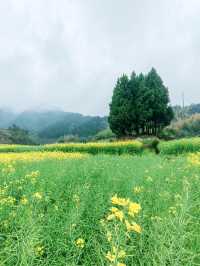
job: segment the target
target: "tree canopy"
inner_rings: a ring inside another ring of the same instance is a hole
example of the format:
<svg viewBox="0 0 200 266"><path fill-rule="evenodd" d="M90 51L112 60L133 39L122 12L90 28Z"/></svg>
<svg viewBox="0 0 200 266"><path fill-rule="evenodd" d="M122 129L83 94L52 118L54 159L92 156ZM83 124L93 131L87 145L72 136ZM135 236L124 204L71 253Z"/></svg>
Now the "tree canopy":
<svg viewBox="0 0 200 266"><path fill-rule="evenodd" d="M164 85L162 79L153 67L150 72L146 75L141 74L137 75L133 72L130 78L124 74L119 78L113 92L112 101L110 105L110 112L108 120L111 130L119 137L123 137L143 134L152 135L157 135L158 133L163 127L168 125L173 118L173 112L172 107L168 104L170 103L168 89Z"/></svg>

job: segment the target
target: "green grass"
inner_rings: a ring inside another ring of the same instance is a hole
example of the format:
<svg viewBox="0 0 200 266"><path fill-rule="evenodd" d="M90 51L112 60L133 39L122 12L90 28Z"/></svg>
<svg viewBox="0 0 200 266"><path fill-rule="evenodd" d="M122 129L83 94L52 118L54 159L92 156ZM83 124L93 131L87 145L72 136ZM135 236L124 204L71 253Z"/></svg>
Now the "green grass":
<svg viewBox="0 0 200 266"><path fill-rule="evenodd" d="M181 139L170 141L161 142L159 146L159 148L161 152L161 154L168 155L176 155L189 153L194 152L199 152L200 150L200 138L187 138L185 139Z"/></svg>
<svg viewBox="0 0 200 266"><path fill-rule="evenodd" d="M57 144L32 146L26 145L0 145L0 153L9 152L21 152L44 151L48 151L53 152L51 151L68 152L77 152L86 153L94 155L101 154L119 155L123 154L140 155L146 153L150 151L154 153L155 151L152 146L152 139L145 139L141 141L134 140L110 142L83 143L75 143ZM160 141L160 144L158 146L161 155L176 155L185 154L193 152L200 152L200 138L195 138L180 139L171 141Z"/></svg>
<svg viewBox="0 0 200 266"><path fill-rule="evenodd" d="M58 143L47 145L38 145L33 146L25 145L5 145L7 144L0 145L0 152L21 152L42 151L48 151L53 152L51 151L68 152L78 152L92 154L94 155L99 154L119 154L117 155L124 154L142 154L143 152L143 144L139 141L135 140L131 140L127 141L107 142L78 143L74 143L56 144Z"/></svg>
<svg viewBox="0 0 200 266"><path fill-rule="evenodd" d="M199 188L200 180L200 169L188 167L187 158L183 156L167 158L150 154L146 155L133 157L128 155L118 156L105 155L89 156L84 159L52 160L29 163L18 162L11 166L0 165L1 202L0 207L0 265L12 266L23 265L66 265L73 266L82 265L86 266L115 265L108 262L104 255L110 250L110 244L105 237L105 230L99 222L105 218L111 206L110 197L116 193L122 197L128 198L141 204L142 210L136 218L137 223L142 226L142 234L132 233L129 241L124 241L121 231L115 244L126 250L127 256L123 261L127 265L163 265L180 266L200 265L200 192ZM79 238L85 239L85 245L83 249L78 248L74 242ZM14 204L2 202L2 199L11 196L17 200ZM143 191L138 194L132 193L135 186L143 187ZM41 174L35 178L26 175L38 170ZM24 196L28 199L28 204L24 205L20 202ZM32 197L37 192L41 193L42 199ZM43 251L38 253L38 247L42 247ZM111 230L118 228L116 223ZM6 192L1 191L7 186Z"/></svg>

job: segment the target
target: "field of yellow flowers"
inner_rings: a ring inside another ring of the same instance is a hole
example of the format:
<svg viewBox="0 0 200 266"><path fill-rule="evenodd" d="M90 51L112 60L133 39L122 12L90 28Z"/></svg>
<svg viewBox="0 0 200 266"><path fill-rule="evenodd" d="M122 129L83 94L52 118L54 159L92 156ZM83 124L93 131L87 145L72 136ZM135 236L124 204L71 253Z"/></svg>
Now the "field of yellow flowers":
<svg viewBox="0 0 200 266"><path fill-rule="evenodd" d="M94 155L101 154L106 154L119 155L123 154L140 155L145 153L150 150L151 151L156 151L153 148L153 143L156 139L143 139L138 140L129 140L110 142L99 142L77 143L65 143L59 144L59 143L43 145L36 145L32 146L26 145L15 145L13 144L5 145L0 144L0 153L15 152L47 152L51 152L86 153ZM181 139L169 141L159 141L158 150L163 155L177 155L198 152L200 152L200 140L199 136L194 138Z"/></svg>
<svg viewBox="0 0 200 266"><path fill-rule="evenodd" d="M7 145L0 145L0 152L31 152L38 151L43 152L41 151L50 152L77 152L93 154L93 155L101 153L106 154L141 154L143 151L143 145L140 141L134 140L127 140L127 141L105 142L100 142L78 143L66 143L62 144L56 143L57 144L39 145L32 146L26 145L15 145L11 144Z"/></svg>
<svg viewBox="0 0 200 266"><path fill-rule="evenodd" d="M0 153L0 265L12 266L21 265L34 266L38 265L75 266L115 266L154 265L185 266L200 265L200 154L197 153L179 157L149 154L137 156L123 155L105 155L101 154L94 156L88 154L60 152L35 152L5 153Z"/></svg>

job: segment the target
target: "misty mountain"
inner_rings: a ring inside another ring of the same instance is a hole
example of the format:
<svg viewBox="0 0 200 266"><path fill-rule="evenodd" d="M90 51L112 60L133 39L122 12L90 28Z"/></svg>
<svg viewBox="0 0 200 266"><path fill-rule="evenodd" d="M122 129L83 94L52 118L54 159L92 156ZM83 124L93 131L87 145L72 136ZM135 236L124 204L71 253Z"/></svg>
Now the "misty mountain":
<svg viewBox="0 0 200 266"><path fill-rule="evenodd" d="M66 113L62 111L25 111L21 113L12 121L12 124L14 124L21 128L34 132L38 132L49 126L53 125L55 123L60 121L64 119L66 115Z"/></svg>
<svg viewBox="0 0 200 266"><path fill-rule="evenodd" d="M35 136L38 142L45 142L54 141L61 137L65 135L75 135L79 137L86 138L94 135L100 131L108 127L107 117L101 117L85 116L81 114L77 113L73 113L55 110L47 111L43 110L33 111L25 111L21 113L17 114L13 112L4 110L0 110L0 128L5 129L11 127L13 124L22 129L28 130L31 134Z"/></svg>
<svg viewBox="0 0 200 266"><path fill-rule="evenodd" d="M84 138L96 135L98 132L102 130L107 128L108 126L107 118L105 117L99 117L85 116L78 114L74 114L66 113L65 117L61 120L56 122L52 125L48 126L43 130L39 132L39 137L42 138L48 138L50 139L55 138L59 138L60 136L69 135L76 135L80 137Z"/></svg>
<svg viewBox="0 0 200 266"><path fill-rule="evenodd" d="M0 109L0 128L9 128L7 127L11 126L17 115L18 114L16 114L13 112L9 110L5 109Z"/></svg>

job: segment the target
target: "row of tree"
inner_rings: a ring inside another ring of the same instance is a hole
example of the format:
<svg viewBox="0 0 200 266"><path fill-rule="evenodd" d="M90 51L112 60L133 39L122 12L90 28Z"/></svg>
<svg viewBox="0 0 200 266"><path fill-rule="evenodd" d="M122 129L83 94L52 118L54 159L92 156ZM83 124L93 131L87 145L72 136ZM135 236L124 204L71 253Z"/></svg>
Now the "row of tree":
<svg viewBox="0 0 200 266"><path fill-rule="evenodd" d="M113 92L112 101L110 105L110 113L108 119L111 130L119 137L128 137L136 135L157 135L163 127L167 126L174 117L173 110L169 103L169 95L167 87L165 87L161 78L153 67L147 75L142 74L136 75L134 71L130 77L130 78L126 75L121 76L118 80Z"/></svg>

